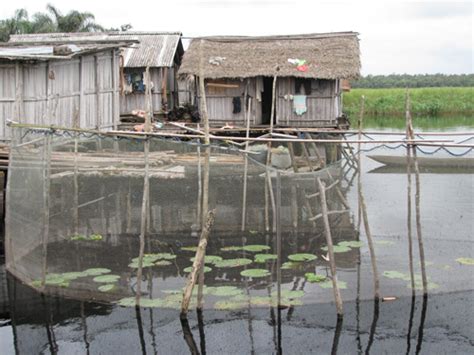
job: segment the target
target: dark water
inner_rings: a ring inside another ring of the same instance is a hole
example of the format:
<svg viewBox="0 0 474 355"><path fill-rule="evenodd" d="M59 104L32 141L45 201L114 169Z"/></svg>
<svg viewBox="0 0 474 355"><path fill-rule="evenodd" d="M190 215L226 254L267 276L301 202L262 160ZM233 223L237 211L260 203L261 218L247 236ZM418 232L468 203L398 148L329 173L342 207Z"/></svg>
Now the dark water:
<svg viewBox="0 0 474 355"><path fill-rule="evenodd" d="M69 297L83 298L80 284L62 291L67 297L41 295L0 269L0 341L2 354L25 354L46 353L77 354L140 353L161 354L214 353L229 354L309 354L444 354L472 354L474 342L473 266L459 263L458 258L473 258L474 206L473 175L465 172L429 172L420 176L422 188L420 206L426 269L430 283L429 295L425 298L418 289L414 297L408 281L382 276L386 271L408 272L406 218L406 193L407 177L404 171L380 171L381 165L365 157L363 161L363 188L375 247L383 297L393 296L396 300L388 302L374 301L370 259L367 244L336 256L339 280L347 283L347 289L342 290L345 314L342 322L337 320L331 290L305 281L305 272L328 273L328 267L321 256L325 241L322 232L286 232L283 237L283 262L291 253L304 252L318 254L317 261L305 263L297 269L282 271L282 290L303 290L302 305L287 306L279 310L270 302L254 303L232 310L216 310L214 306L217 299L208 296L203 313L190 312L187 322L180 321L177 309L121 307L110 303L82 302ZM111 248L101 249L90 241L79 256L72 242L58 242L50 245L51 268L67 265L69 269L60 271L76 271L96 266L109 267L113 273L121 274L120 291L115 299L133 294L134 275L126 266L138 252L136 236L110 236L104 240ZM171 251L178 255L173 265L146 270L143 285L145 297L158 296L163 289L179 290L185 282L183 268L190 265L189 257L194 253L181 251L181 246L195 243L195 235L160 234L162 244L148 246L155 252ZM272 271L269 278L248 280L240 275L241 269L215 269L205 276L208 286L236 286L255 299L269 298L276 289L274 261L263 265ZM254 233L221 233L212 238L207 254L222 254L221 247L248 244L263 244L275 249L276 236L258 231ZM357 219L353 212L351 219L343 221L334 230L335 241L354 240ZM353 184L345 194L352 210L357 211L357 184ZM414 242L415 274L420 274L419 249ZM376 149L373 154L404 154L404 150ZM253 258L253 253L238 251L227 255ZM438 152L439 156L447 156L448 152ZM359 239L367 240L363 232Z"/></svg>

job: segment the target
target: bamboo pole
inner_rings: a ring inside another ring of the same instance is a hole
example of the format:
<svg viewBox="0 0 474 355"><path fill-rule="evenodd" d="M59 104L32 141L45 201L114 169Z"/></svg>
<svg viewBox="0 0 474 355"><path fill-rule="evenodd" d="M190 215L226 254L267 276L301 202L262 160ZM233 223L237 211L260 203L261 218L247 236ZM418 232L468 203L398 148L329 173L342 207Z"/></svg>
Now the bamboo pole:
<svg viewBox="0 0 474 355"><path fill-rule="evenodd" d="M281 269L282 247L281 232L281 192L282 194L281 177L280 172L276 172L276 209L275 218L276 224L277 254L277 299L278 308L282 307L281 306L281 284L282 280Z"/></svg>
<svg viewBox="0 0 474 355"><path fill-rule="evenodd" d="M42 253L43 251L42 275L41 286L44 287L46 279L47 269L48 246L49 240L50 200L50 179L51 157L51 135L45 135L45 143L43 149L43 184L43 194L44 208L43 217L42 240Z"/></svg>
<svg viewBox="0 0 474 355"><path fill-rule="evenodd" d="M362 190L361 171L361 164L360 153L358 156L358 165L359 169L358 182L358 196L361 214L368 243L369 251L371 262L373 276L374 288L374 299L377 300L380 298L380 286L375 252L371 233L370 229L365 201ZM359 127L362 127L363 123L364 113L364 108L365 98L363 95L361 98L361 109L359 119Z"/></svg>
<svg viewBox="0 0 474 355"><path fill-rule="evenodd" d="M181 318L186 318L193 289L196 282L197 278L198 271L202 268L201 265L203 264L210 231L214 222L215 210L210 210L207 215L207 221L202 230L201 234L200 239L193 263L192 270L188 278L186 286L183 293L183 300L181 306Z"/></svg>
<svg viewBox="0 0 474 355"><path fill-rule="evenodd" d="M199 73L199 84L201 96L200 104L201 106L201 110L204 127L205 136L204 143L206 144L210 144L209 135L209 119L207 110L207 106L205 86L205 82L203 66L203 54L202 49L203 45L203 41L201 38L200 43L200 49L199 47L200 52Z"/></svg>
<svg viewBox="0 0 474 355"><path fill-rule="evenodd" d="M248 155L249 154L245 153L244 170L243 193L242 212L241 227L241 231L244 231L246 226L246 216L247 194L247 189L248 167ZM250 122L250 117L252 100L253 99L249 98L248 103L246 122L246 138L250 137L249 136ZM249 143L250 142L246 141L245 150L248 151Z"/></svg>
<svg viewBox="0 0 474 355"><path fill-rule="evenodd" d="M323 217L323 221L326 239L328 250L333 289L336 306L338 317L343 317L343 305L339 287L337 283L337 273L334 255L333 243L331 233L328 216L327 203L326 198L325 187L320 178L318 176L317 180L317 184L320 192L320 198L321 206Z"/></svg>
<svg viewBox="0 0 474 355"><path fill-rule="evenodd" d="M425 265L424 245L423 243L421 223L420 198L421 193L420 184L420 176L419 167L417 159L416 144L411 144L415 174L415 208L416 228L420 258L421 273L422 279L423 295L426 296L428 292L428 284ZM408 131L411 128L410 134L413 134L412 124L412 120L410 110L410 97L407 89L406 96L406 112ZM413 135L411 136L413 139Z"/></svg>
<svg viewBox="0 0 474 355"><path fill-rule="evenodd" d="M411 173L411 146L407 146L407 200L407 222L408 244L409 267L410 275L410 282L412 290L412 294L414 297L415 293L414 269L413 262L413 253L412 230L411 217L412 213L411 194L412 196L411 188L412 184ZM413 136L413 129L412 125L410 112L409 107L409 99L408 88L406 91L406 138L409 139Z"/></svg>

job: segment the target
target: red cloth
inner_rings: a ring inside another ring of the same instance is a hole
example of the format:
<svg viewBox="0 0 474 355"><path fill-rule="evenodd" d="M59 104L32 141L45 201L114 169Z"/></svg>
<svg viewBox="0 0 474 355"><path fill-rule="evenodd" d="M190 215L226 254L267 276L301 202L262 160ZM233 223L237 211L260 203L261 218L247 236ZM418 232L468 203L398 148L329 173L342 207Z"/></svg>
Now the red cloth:
<svg viewBox="0 0 474 355"><path fill-rule="evenodd" d="M305 64L301 65L296 67L298 68L296 68L298 71L305 72L308 70L308 66Z"/></svg>

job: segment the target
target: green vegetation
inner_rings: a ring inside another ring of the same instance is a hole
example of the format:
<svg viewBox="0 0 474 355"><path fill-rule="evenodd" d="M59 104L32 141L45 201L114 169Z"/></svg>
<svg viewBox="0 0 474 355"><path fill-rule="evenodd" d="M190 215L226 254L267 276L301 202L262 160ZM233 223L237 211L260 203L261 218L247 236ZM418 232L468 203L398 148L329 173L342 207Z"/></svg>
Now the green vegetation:
<svg viewBox="0 0 474 355"><path fill-rule="evenodd" d="M39 12L35 13L30 17L26 9L17 9L12 17L0 20L0 42L5 42L9 40L10 35L15 34L47 33L62 32L89 32L112 31L127 31L133 27L129 24L123 25L118 28L114 28L106 29L95 22L95 16L89 12L82 12L75 10L70 10L67 14L63 14L58 8L50 4L46 5L46 12Z"/></svg>
<svg viewBox="0 0 474 355"><path fill-rule="evenodd" d="M444 87L442 88L417 88L409 90L411 102L411 111L413 116L438 116L450 114L457 114L471 116L474 112L474 87ZM405 95L406 89L400 88L392 88L390 89L354 89L350 92L344 94L344 111L351 116L355 122L356 115L359 113L361 96L365 96L365 113L369 116L399 116L404 117L405 109Z"/></svg>
<svg viewBox="0 0 474 355"><path fill-rule="evenodd" d="M414 75L402 74L380 75L368 75L357 80L351 81L351 86L354 88L415 88L438 87L470 87L474 86L474 74L437 74L418 74Z"/></svg>

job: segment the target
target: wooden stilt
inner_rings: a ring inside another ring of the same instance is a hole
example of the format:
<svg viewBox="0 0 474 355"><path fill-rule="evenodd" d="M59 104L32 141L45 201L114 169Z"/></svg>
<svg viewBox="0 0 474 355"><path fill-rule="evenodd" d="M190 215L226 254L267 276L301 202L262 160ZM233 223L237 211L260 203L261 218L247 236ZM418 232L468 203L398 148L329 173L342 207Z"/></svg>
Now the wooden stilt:
<svg viewBox="0 0 474 355"><path fill-rule="evenodd" d="M246 221L246 216L247 194L247 188L248 166L248 153L245 153L244 170L243 184L242 213L241 227L241 231L245 231ZM248 105L246 117L246 137L249 138L250 122L250 117L252 101L250 97L248 100ZM249 143L250 142L246 141L245 150L248 151Z"/></svg>
<svg viewBox="0 0 474 355"><path fill-rule="evenodd" d="M319 195L321 204L321 208L323 216L323 221L326 239L328 250L329 258L333 287L334 296L336 305L337 313L339 317L343 317L343 305L339 287L337 283L337 274L335 261L334 254L333 244L329 222L327 206L325 187L320 178L317 178L317 182L319 190Z"/></svg>
<svg viewBox="0 0 474 355"><path fill-rule="evenodd" d="M43 201L44 205L42 239L42 259L42 271L41 286L44 287L46 279L47 271L48 265L47 267L48 249L49 238L50 200L50 178L51 156L51 142L52 136L49 134L47 134L44 139L43 158L42 156L43 164Z"/></svg>
<svg viewBox="0 0 474 355"><path fill-rule="evenodd" d="M215 213L213 209L207 213L207 221L202 230L200 239L198 247L195 256L193 264L191 273L188 277L187 283L183 293L183 300L181 306L181 317L186 317L188 311L193 289L196 282L199 270L202 269L203 264L210 231L214 222L214 217Z"/></svg>

